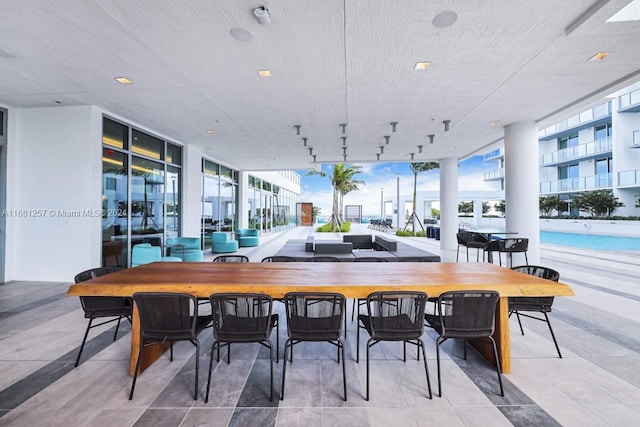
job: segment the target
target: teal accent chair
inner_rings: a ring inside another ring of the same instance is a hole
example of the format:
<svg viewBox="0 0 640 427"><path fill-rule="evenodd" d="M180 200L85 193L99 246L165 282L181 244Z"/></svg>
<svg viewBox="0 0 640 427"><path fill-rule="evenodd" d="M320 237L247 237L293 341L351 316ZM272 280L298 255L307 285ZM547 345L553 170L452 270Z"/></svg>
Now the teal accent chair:
<svg viewBox="0 0 640 427"><path fill-rule="evenodd" d="M227 253L236 252L239 247L238 241L230 239L229 233L225 232L211 232L212 240L211 247L213 253Z"/></svg>
<svg viewBox="0 0 640 427"><path fill-rule="evenodd" d="M152 246L147 243L144 243L133 246L132 251L132 267L137 267L137 266L154 262L180 262L183 260L178 257L162 257L161 247L157 246Z"/></svg>
<svg viewBox="0 0 640 427"><path fill-rule="evenodd" d="M238 242L240 247L253 247L259 245L259 229L238 229L235 233L236 239Z"/></svg>
<svg viewBox="0 0 640 427"><path fill-rule="evenodd" d="M203 252L201 249L201 239L197 237L175 237L166 239L166 245L171 251L169 255L179 257L186 262L203 262Z"/></svg>

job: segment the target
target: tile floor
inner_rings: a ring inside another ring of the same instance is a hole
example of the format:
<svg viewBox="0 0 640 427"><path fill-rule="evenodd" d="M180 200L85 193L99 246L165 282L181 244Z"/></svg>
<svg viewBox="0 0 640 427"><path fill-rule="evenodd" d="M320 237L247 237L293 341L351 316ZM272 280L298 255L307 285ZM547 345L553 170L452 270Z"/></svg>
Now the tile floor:
<svg viewBox="0 0 640 427"><path fill-rule="evenodd" d="M467 360L463 360L460 343L446 342L442 364L444 396L427 399L423 363L411 358L403 364L401 344L380 343L371 350L371 401L364 401L365 363L355 364L355 323L350 321L346 349L348 402L342 400L341 366L335 360L335 348L327 344L301 344L296 347L294 363L288 367L285 400L268 401L268 352L258 345L234 346L231 363L215 363L209 404L203 403L212 337L206 330L201 336L200 375L201 390L197 401L192 399L196 349L188 343L177 344L173 363L165 355L139 377L133 401L127 400L131 380L127 373L130 338L128 324L121 329L116 342L112 342L113 329L92 330L79 368L72 368L86 323L78 299L64 296L69 283L17 282L0 285L0 425L5 426L434 426L636 426L640 420L640 252L597 252L543 244L541 264L560 270L562 281L571 285L577 296L557 298L551 318L564 358L558 358L544 322L524 319L525 336L520 335L512 319L512 373L504 376L505 397L499 397L494 370L471 351ZM300 228L263 237L259 247L242 249L254 262L274 253L288 239L305 237L313 230ZM421 238L402 238L406 242L441 255L444 261L455 261L455 251L440 251L438 241ZM427 331L424 337L432 386L437 389L434 334ZM280 391L282 361L276 365L276 396ZM355 225L354 233L373 232L364 226ZM287 331L281 330L283 346Z"/></svg>

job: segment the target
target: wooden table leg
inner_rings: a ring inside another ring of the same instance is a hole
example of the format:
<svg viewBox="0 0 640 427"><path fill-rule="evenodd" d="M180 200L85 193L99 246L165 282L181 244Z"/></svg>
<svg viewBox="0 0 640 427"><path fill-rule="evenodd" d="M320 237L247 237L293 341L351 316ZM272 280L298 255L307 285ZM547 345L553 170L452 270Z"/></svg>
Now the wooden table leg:
<svg viewBox="0 0 640 427"><path fill-rule="evenodd" d="M141 341L140 324L140 320L137 306L133 303L131 334L131 344L130 365L129 372L130 376L134 376L138 356L139 346ZM162 344L158 344L147 347L143 350L141 358L140 373L142 372L156 360L170 347L170 343L164 343Z"/></svg>
<svg viewBox="0 0 640 427"><path fill-rule="evenodd" d="M496 308L495 325L495 331L493 337L496 343L497 350L500 361L501 371L504 375L511 373L510 346L510 336L508 310L508 297L500 297ZM476 340L469 342L481 355L495 365L495 359L492 346L485 340Z"/></svg>

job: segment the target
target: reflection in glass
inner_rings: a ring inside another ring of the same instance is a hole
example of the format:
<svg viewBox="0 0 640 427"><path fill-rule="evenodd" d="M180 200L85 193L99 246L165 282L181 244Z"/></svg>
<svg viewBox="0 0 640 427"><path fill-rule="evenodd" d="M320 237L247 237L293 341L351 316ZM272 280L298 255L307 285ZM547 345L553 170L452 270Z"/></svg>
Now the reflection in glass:
<svg viewBox="0 0 640 427"><path fill-rule="evenodd" d="M146 242L159 246L163 244L162 238L164 229L164 168L162 163L136 157L132 157L131 175L131 216L132 246L137 243Z"/></svg>
<svg viewBox="0 0 640 427"><path fill-rule="evenodd" d="M167 225L166 230L166 237L177 237L180 229L181 220L180 211L181 200L180 197L181 179L180 168L172 166L167 166L167 178L166 211Z"/></svg>
<svg viewBox="0 0 640 427"><path fill-rule="evenodd" d="M128 237L127 208L128 204L127 173L127 154L107 148L103 148L102 168L103 166L102 181L102 266L126 267L128 263L127 251L128 243Z"/></svg>
<svg viewBox="0 0 640 427"><path fill-rule="evenodd" d="M160 139L134 129L132 131L132 145L131 152L142 155L153 159L160 160L164 160L164 141ZM173 163L178 163L174 161Z"/></svg>

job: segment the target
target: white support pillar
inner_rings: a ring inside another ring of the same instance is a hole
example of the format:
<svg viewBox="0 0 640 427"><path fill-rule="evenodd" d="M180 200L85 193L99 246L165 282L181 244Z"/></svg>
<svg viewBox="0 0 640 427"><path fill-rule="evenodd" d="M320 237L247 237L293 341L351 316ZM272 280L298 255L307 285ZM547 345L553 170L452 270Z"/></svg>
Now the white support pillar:
<svg viewBox="0 0 640 427"><path fill-rule="evenodd" d="M248 197L249 189L249 174L244 171L240 171L238 180L239 180L237 188L238 194L238 211L237 209L238 217L237 219L238 223L238 228L249 228L249 201Z"/></svg>
<svg viewBox="0 0 640 427"><path fill-rule="evenodd" d="M202 185L202 151L192 145L188 145L183 148L182 189L181 199L182 203L182 211L181 226L182 224L181 236L196 237L201 236L202 208L202 196L203 192Z"/></svg>
<svg viewBox="0 0 640 427"><path fill-rule="evenodd" d="M506 213L505 218L506 230L518 232L514 237L521 237L530 239L527 253L529 264L538 265L540 261L539 214L539 160L538 129L534 121L526 121L513 124L505 127L505 197ZM524 264L524 259L517 258L514 264ZM518 253L513 257L519 257Z"/></svg>
<svg viewBox="0 0 640 427"><path fill-rule="evenodd" d="M458 163L457 158L446 158L440 160L440 249L455 250L457 246L456 234L458 230Z"/></svg>
<svg viewBox="0 0 640 427"><path fill-rule="evenodd" d="M477 199L473 200L473 214L474 226L478 227L482 225L483 212L482 211L483 200L481 199Z"/></svg>

